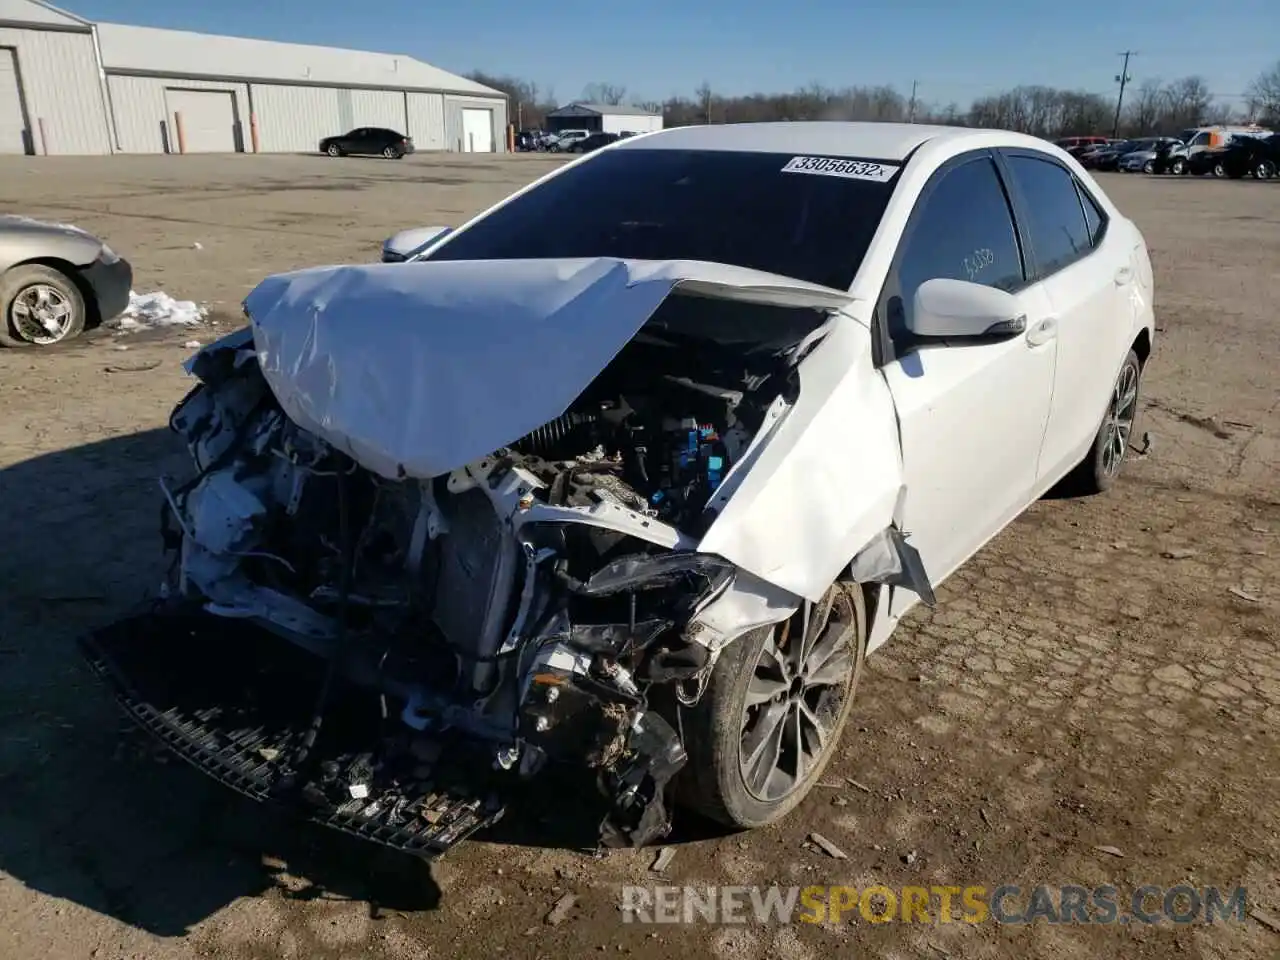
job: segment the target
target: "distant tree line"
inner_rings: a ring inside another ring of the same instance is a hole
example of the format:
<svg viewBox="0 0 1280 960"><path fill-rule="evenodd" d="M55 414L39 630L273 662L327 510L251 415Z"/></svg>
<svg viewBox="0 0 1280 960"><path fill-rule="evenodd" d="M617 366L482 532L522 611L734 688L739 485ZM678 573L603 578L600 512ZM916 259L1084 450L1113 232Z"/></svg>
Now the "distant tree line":
<svg viewBox="0 0 1280 960"><path fill-rule="evenodd" d="M1012 129L1047 138L1075 135L1110 134L1115 120L1116 96L1035 85L1019 86L1005 92L977 98L964 107L957 102L920 102L888 85L835 89L813 84L790 93L724 96L705 83L689 97L677 96L661 102L628 100L625 86L595 82L585 88L579 101L609 104L625 103L662 113L667 127L697 124L786 120L840 120L911 121ZM1204 78L1194 75L1167 82L1153 78L1127 88L1119 121L1120 136L1173 134L1192 125L1253 121L1280 126L1280 61L1250 85L1244 111L1216 102ZM545 126L545 115L559 106L552 90L527 80L475 71L470 78L508 94L512 121L526 128Z"/></svg>

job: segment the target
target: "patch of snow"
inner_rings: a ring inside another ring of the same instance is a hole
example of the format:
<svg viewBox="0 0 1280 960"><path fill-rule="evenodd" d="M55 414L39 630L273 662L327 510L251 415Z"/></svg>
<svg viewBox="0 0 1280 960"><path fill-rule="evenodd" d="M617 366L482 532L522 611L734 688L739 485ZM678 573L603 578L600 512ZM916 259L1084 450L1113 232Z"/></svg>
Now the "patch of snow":
<svg viewBox="0 0 1280 960"><path fill-rule="evenodd" d="M201 324L207 315L207 308L198 305L192 301L176 300L163 291L141 294L131 291L128 307L113 324L123 331L170 326L191 326Z"/></svg>

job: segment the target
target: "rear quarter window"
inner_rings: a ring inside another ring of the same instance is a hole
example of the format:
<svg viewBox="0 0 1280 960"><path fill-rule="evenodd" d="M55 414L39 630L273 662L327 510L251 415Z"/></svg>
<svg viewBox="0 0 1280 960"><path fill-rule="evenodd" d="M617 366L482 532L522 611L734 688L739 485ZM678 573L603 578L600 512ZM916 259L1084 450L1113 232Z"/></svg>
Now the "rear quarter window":
<svg viewBox="0 0 1280 960"><path fill-rule="evenodd" d="M1023 201L1026 230L1035 256L1037 278L1041 279L1066 267L1092 250L1093 244L1074 178L1067 170L1051 160L1022 155L1014 155L1006 158L1010 174Z"/></svg>

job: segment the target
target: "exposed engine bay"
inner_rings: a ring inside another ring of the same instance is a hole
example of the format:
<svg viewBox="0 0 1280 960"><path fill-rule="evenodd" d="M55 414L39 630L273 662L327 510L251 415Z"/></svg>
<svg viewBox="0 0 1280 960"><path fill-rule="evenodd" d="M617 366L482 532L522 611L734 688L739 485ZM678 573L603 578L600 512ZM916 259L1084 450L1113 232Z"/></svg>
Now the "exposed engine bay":
<svg viewBox="0 0 1280 960"><path fill-rule="evenodd" d="M654 685L668 685L677 702L694 703L715 657L713 649L685 634L691 620L733 584L732 564L694 549L722 503L731 469L795 398L797 360L823 322L821 312L688 299L660 311L561 416L476 462L430 479L390 479L376 474L287 418L259 370L253 341L235 335L197 355L190 368L203 381L175 408L169 424L188 444L197 474L183 483L164 481L163 536L174 559L167 597L221 619L250 621L328 664L302 735L268 751L280 787L328 795L335 809L375 794L381 815L405 816L407 774L385 789L386 772L405 768L405 751L421 774L420 755L460 736L500 774L528 778L551 759L594 768L610 808L600 828L606 844L643 844L669 830L670 812L663 790L686 761L675 719L649 701ZM336 759L316 756L317 732L333 707L335 677L375 692L379 711L396 735ZM795 315L775 342L711 343L680 332L682 312L729 307Z"/></svg>

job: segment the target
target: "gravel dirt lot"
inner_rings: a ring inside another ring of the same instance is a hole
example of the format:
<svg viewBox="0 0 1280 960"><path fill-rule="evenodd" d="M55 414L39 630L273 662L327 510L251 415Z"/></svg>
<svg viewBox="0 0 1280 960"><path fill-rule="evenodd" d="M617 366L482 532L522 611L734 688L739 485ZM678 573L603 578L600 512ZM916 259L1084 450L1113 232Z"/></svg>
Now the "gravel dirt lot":
<svg viewBox="0 0 1280 960"><path fill-rule="evenodd" d="M376 260L381 238L401 226L457 222L552 167L549 158L418 156L399 163L286 156L5 158L0 163L0 210L75 222L101 235L135 264L137 289L208 302L217 327L115 338L103 333L51 352L0 351L0 958L348 958L554 956L601 951L635 956L806 957L1237 958L1278 956L1280 904L1280 478L1280 185L1109 175L1103 185L1146 233L1156 267L1160 337L1145 380L1144 424L1154 441L1107 497L1042 501L947 583L936 611L917 614L871 662L838 760L801 810L770 830L728 837L686 821L665 883L688 884L1114 884L1125 895L1142 884L1245 887L1261 921L1095 927L907 924L638 926L621 922L619 885L651 882L652 850L593 858L557 843L558 829L471 841L430 867L255 809L189 769L143 755L73 648L75 634L117 615L158 583L157 473L184 473L187 463L163 425L187 386L183 344L238 325L240 298L266 273L320 263ZM543 917L565 891L578 898L565 922L549 927ZM849 854L837 861L804 845L815 829Z"/></svg>

